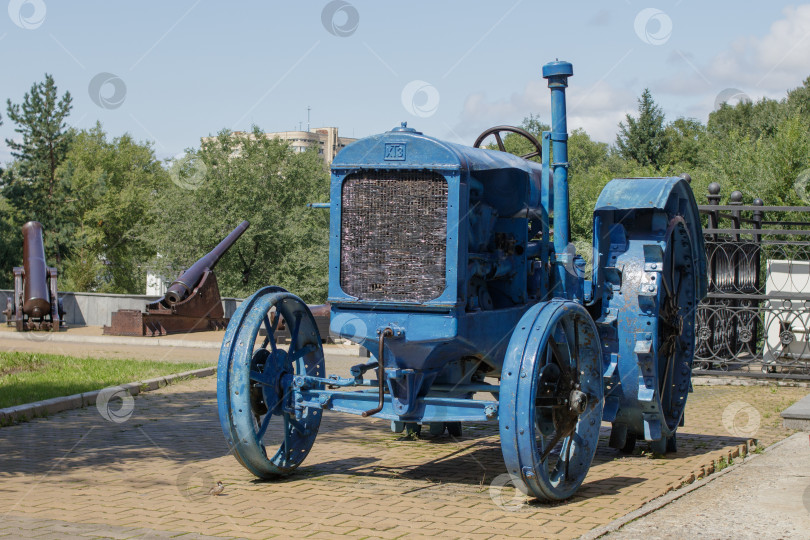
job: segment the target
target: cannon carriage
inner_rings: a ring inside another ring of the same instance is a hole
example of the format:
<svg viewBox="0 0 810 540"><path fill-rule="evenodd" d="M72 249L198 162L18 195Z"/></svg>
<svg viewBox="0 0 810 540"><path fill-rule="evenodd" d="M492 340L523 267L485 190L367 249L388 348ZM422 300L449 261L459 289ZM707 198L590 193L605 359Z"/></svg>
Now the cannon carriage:
<svg viewBox="0 0 810 540"><path fill-rule="evenodd" d="M595 453L602 421L612 423L610 445L628 452L638 439L648 441L655 452L673 451L689 388L694 344L694 310L706 291L706 264L697 205L686 181L679 178L615 179L604 189L594 210L593 279L586 279L584 259L577 254L569 236L567 131L565 89L573 71L570 63L556 61L542 67L551 92L552 127L539 141L521 130L502 126L486 131L472 148L438 140L405 126L355 142L333 160L330 197L329 294L332 333L371 350L369 362L353 367L349 376L327 375L320 335L306 304L280 287L265 287L246 300L232 317L223 340L218 369L218 409L223 432L238 461L259 478L274 478L291 473L304 459L315 441L323 411L329 410L389 420L395 432L429 424L431 432L459 435L464 422L498 422L506 470L528 494L549 501L569 498L583 482ZM502 131L518 132L530 139L535 151L523 157L479 147L485 135L494 135L502 151ZM287 350L279 347L275 336L282 317L292 336ZM538 154L543 163L528 160Z"/></svg>
<svg viewBox="0 0 810 540"><path fill-rule="evenodd" d="M121 309L111 314L111 326L103 326L103 334L108 335L141 336L164 336L169 334L198 332L210 330L220 330L226 327L228 320L225 314L214 268L223 255L233 246L250 225L248 221L243 221L233 230L213 249L194 263L169 285L164 296L156 300L147 303L145 313L139 309Z"/></svg>

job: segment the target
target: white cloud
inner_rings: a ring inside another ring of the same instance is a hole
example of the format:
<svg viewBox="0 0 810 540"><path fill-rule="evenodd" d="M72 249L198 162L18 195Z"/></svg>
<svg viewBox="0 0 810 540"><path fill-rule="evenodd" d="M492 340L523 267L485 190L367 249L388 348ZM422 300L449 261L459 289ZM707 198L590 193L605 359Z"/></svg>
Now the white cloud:
<svg viewBox="0 0 810 540"><path fill-rule="evenodd" d="M740 38L731 43L728 48L711 59L702 63L696 61L692 53L677 51L671 55L667 62L681 65L689 73L686 77L682 73L658 82L656 89L669 93L686 95L711 90L716 92L725 87L739 87L746 91L755 99L761 97L782 98L786 91L799 86L810 73L810 3L796 7L787 7L783 12L785 17L772 23L767 34L757 37L751 36Z"/></svg>
<svg viewBox="0 0 810 540"><path fill-rule="evenodd" d="M738 80L742 79L766 90L783 90L800 84L810 70L810 5L806 4L796 7L788 7L784 9L785 18L776 21L770 27L769 33L761 38L744 38L733 43L730 50L716 57L710 65L710 72L725 80Z"/></svg>
<svg viewBox="0 0 810 540"><path fill-rule="evenodd" d="M624 119L627 113L635 114L637 110L637 98L632 91L627 88L616 88L601 80L595 85L589 88L571 87L568 93L568 113L569 131L578 128L584 129L593 139L604 142L613 143L618 129L618 123Z"/></svg>
<svg viewBox="0 0 810 540"><path fill-rule="evenodd" d="M661 94L679 97L665 108L668 121L682 115L705 121L714 107L717 96L727 88L738 88L754 100L765 97L779 99L790 89L799 86L810 73L810 4L785 8L782 18L772 23L765 35L740 38L730 44L726 50L712 58L701 61L700 56L687 51L673 50L666 59L667 64L681 68L673 76L648 84L656 97ZM575 84L567 90L569 129L584 128L594 140L614 143L619 124L628 112L634 116L637 110L638 80L625 80L622 87L615 87L603 80L588 89ZM470 94L464 103L459 123L452 131L467 138L473 138L486 128L500 124L518 124L531 113L539 113L543 121L550 122L549 93L545 80L534 80L527 83L523 91L504 98L491 100L483 93Z"/></svg>
<svg viewBox="0 0 810 540"><path fill-rule="evenodd" d="M539 114L543 122L550 123L550 96L546 81L536 80L528 82L522 93L516 93L507 98L489 101L484 93L476 93L468 96L463 106L459 123L453 130L460 135L474 137L486 128L500 124L518 124L530 114ZM569 131L582 127L595 140L612 143L615 139L618 124L628 112L635 112L637 106L636 97L628 90L615 88L602 81L591 87L571 86L567 92L568 124Z"/></svg>
<svg viewBox="0 0 810 540"><path fill-rule="evenodd" d="M530 81L522 93L514 93L509 98L489 101L485 93L480 92L469 95L464 102L459 123L453 128L453 132L459 136L466 138L473 138L486 129L495 125L508 124L519 124L523 118L531 114L540 114L542 119L547 122L549 117L548 91L543 81Z"/></svg>

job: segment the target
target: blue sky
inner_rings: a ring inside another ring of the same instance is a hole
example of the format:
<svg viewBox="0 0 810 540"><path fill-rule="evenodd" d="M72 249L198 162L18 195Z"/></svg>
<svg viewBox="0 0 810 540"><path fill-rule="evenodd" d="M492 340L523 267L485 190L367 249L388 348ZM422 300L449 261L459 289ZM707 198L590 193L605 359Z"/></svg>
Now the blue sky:
<svg viewBox="0 0 810 540"><path fill-rule="evenodd" d="M493 124L518 123L531 112L548 119L548 91L539 73L543 64L559 57L575 64L569 92L569 128L582 127L598 140L613 142L618 121L635 110L637 96L648 86L669 119L687 115L705 121L719 94L733 88L753 99L782 96L810 75L810 6L780 2L614 1L549 2L531 1L392 1L220 2L196 0L121 2L98 1L2 0L9 10L0 10L0 99L19 102L32 83L51 72L61 91L69 90L75 101L69 124L88 128L98 120L112 136L128 132L138 139L152 141L158 157L168 158L199 144L199 138L226 128L246 131L253 123L268 131L292 130L307 120L307 106L311 107L311 126L338 126L342 135L359 137L385 131L405 120L427 134L470 144L478 133ZM0 139L15 135L3 103ZM0 142L0 162L11 159L7 146Z"/></svg>

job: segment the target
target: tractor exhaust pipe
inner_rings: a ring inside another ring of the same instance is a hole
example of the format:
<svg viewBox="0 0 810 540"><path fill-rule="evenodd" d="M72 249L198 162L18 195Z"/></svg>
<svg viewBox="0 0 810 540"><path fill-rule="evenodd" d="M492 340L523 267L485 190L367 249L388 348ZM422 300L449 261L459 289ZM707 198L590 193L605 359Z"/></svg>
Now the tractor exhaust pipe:
<svg viewBox="0 0 810 540"><path fill-rule="evenodd" d="M567 143L568 137L565 89L568 85L568 78L573 75L572 63L561 61L556 61L544 65L542 69L542 77L548 80L548 86L551 92L551 137L553 162L550 162L553 177L553 241L557 264L556 272L557 283L562 284L568 281L566 265L572 265L573 261L567 260L567 250L570 239L569 194L568 177L568 150Z"/></svg>

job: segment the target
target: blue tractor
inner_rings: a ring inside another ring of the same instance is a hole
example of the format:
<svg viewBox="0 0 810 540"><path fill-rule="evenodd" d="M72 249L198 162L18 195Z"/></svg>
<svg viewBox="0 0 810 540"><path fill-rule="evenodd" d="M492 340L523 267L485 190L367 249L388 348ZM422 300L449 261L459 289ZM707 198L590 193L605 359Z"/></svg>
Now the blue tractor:
<svg viewBox="0 0 810 540"><path fill-rule="evenodd" d="M360 140L343 149L331 165L329 287L332 334L352 341L371 351L369 362L353 367L349 376L326 375L321 337L307 304L280 287L264 287L242 303L228 325L219 358L217 395L220 423L237 460L259 478L274 478L289 474L303 462L316 438L323 411L329 410L391 420L392 429L460 435L463 422L498 422L504 463L515 484L537 498L554 502L571 496L583 482L596 451L602 422L612 423L609 446L629 451L641 439L659 453L674 450L690 386L696 305L706 295L706 262L698 210L688 182L680 178L615 179L604 188L594 210L593 259L590 276L569 238L568 160L565 91L573 65L557 60L542 67L551 93L552 126L539 141L522 129L500 126L486 131L472 147L437 140L406 126ZM522 157L505 153L501 133L514 132L529 138L535 151ZM286 351L276 341L279 320L283 318L291 336ZM501 151L478 147L492 134ZM542 164L528 159L540 155Z"/></svg>

